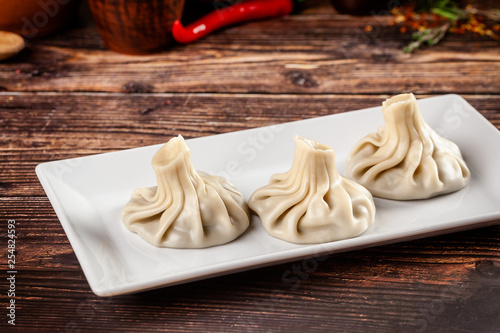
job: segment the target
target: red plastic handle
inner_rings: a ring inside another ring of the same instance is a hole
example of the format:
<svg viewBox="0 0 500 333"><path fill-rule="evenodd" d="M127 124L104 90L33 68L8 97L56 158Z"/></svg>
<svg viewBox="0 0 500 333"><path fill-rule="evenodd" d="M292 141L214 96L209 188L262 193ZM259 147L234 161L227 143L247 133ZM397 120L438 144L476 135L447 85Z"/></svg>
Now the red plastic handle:
<svg viewBox="0 0 500 333"><path fill-rule="evenodd" d="M226 26L238 23L254 20L286 15L290 14L293 9L293 4L292 0L251 0L213 11L202 18L186 27L183 26L179 19L175 21L172 30L173 37L177 42L184 43L190 43L209 34L214 31Z"/></svg>

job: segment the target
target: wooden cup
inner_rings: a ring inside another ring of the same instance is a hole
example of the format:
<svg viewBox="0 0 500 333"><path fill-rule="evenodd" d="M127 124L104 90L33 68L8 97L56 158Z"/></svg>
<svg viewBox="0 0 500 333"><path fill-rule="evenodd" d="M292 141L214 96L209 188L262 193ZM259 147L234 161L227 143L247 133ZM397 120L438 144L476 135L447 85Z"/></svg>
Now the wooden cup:
<svg viewBox="0 0 500 333"><path fill-rule="evenodd" d="M180 19L184 4L184 0L89 0L89 4L101 36L106 46L110 49L119 53L132 54L147 54L162 51L173 41L171 34L172 24L176 19Z"/></svg>

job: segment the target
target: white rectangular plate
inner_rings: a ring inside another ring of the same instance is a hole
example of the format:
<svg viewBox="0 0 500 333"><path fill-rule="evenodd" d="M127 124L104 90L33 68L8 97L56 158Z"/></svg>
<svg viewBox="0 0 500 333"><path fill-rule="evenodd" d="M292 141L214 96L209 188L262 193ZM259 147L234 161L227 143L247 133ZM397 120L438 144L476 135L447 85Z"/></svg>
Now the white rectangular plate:
<svg viewBox="0 0 500 333"><path fill-rule="evenodd" d="M375 200L377 210L375 222L366 232L355 238L315 245L297 245L273 238L266 233L257 217L253 215L250 229L236 240L228 244L205 249L180 249L156 248L127 230L120 221L121 210L135 188L156 185L151 159L161 145L151 146L73 159L49 162L37 165L36 172L76 254L93 292L101 297L136 292L313 256L362 248L494 224L500 216L500 132L469 104L456 94L418 100L424 118L438 133L458 144L471 171L471 182L463 189L454 193L426 200L408 201ZM380 106L367 109L244 131L187 140L196 169L225 176L237 186L246 199L258 188L266 184L273 173L287 171L292 163L294 147L293 136L297 134L331 146L336 150L336 163L340 173L344 175L345 159L352 146L360 139L384 124Z"/></svg>

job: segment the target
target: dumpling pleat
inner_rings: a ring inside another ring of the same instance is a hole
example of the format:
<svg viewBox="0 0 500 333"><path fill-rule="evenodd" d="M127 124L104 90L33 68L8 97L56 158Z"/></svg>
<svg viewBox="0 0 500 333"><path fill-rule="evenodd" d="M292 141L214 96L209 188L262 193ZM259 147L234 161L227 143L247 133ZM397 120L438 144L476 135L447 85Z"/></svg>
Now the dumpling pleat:
<svg viewBox="0 0 500 333"><path fill-rule="evenodd" d="M180 248L202 248L227 243L242 234L249 227L249 210L242 196L233 185L223 178L196 171L192 165L189 151L183 139L180 136L171 140L154 155L153 162L153 168L156 174L157 186L150 188L142 188L135 190L131 199L122 211L122 221L131 231L135 232L152 244L158 246Z"/></svg>
<svg viewBox="0 0 500 333"><path fill-rule="evenodd" d="M466 185L470 177L470 173L461 155L459 148L454 143L439 136L424 120L419 110L415 97L411 94L402 94L387 100L383 105L383 112L385 125L373 134L369 134L355 145L348 156L346 166L347 175L364 186L375 196L391 199L403 200L428 198L437 195L457 191ZM376 145L368 150L362 148L368 145Z"/></svg>
<svg viewBox="0 0 500 333"><path fill-rule="evenodd" d="M288 172L272 176L269 184L255 191L250 198L249 205L252 210L258 214L266 231L273 236L288 241L296 243L319 243L354 237L362 233L374 220L375 208L371 194L361 186L339 175L335 166L334 152L331 148L307 139L295 137L295 153L291 168ZM369 213L363 217L353 216L357 209L353 208L352 196L356 198L355 205L362 205L367 207L358 209ZM342 187L348 182L349 190Z"/></svg>

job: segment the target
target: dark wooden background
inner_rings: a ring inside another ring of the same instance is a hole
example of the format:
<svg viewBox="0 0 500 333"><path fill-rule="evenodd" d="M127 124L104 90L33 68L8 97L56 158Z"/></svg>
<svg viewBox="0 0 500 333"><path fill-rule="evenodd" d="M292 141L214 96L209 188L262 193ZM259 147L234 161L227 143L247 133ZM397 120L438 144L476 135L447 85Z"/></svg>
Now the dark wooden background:
<svg viewBox="0 0 500 333"><path fill-rule="evenodd" d="M407 55L400 50L410 41L410 33L401 34L398 27L388 25L391 18L382 16L355 17L337 14L327 1L309 1L300 14L230 28L187 46L175 46L163 53L145 56L125 56L106 50L85 8L71 29L53 36L31 42L28 48L13 59L0 63L0 212L2 243L0 254L3 275L0 280L1 327L6 327L7 285L7 257L6 227L8 219L16 219L17 225L16 327L20 331L56 331L83 332L92 330L253 331L291 332L316 330L350 332L500 332L500 226L496 226L334 255L307 272L302 269L300 261L132 295L101 298L91 292L70 244L34 172L35 166L42 162L161 143L178 134L192 138L303 119L379 105L386 97L411 90L419 98L450 93L460 94L500 129L500 43L487 37L449 35L437 46ZM297 279L290 283L282 277L290 272ZM372 32L364 32L367 25L373 26Z"/></svg>

